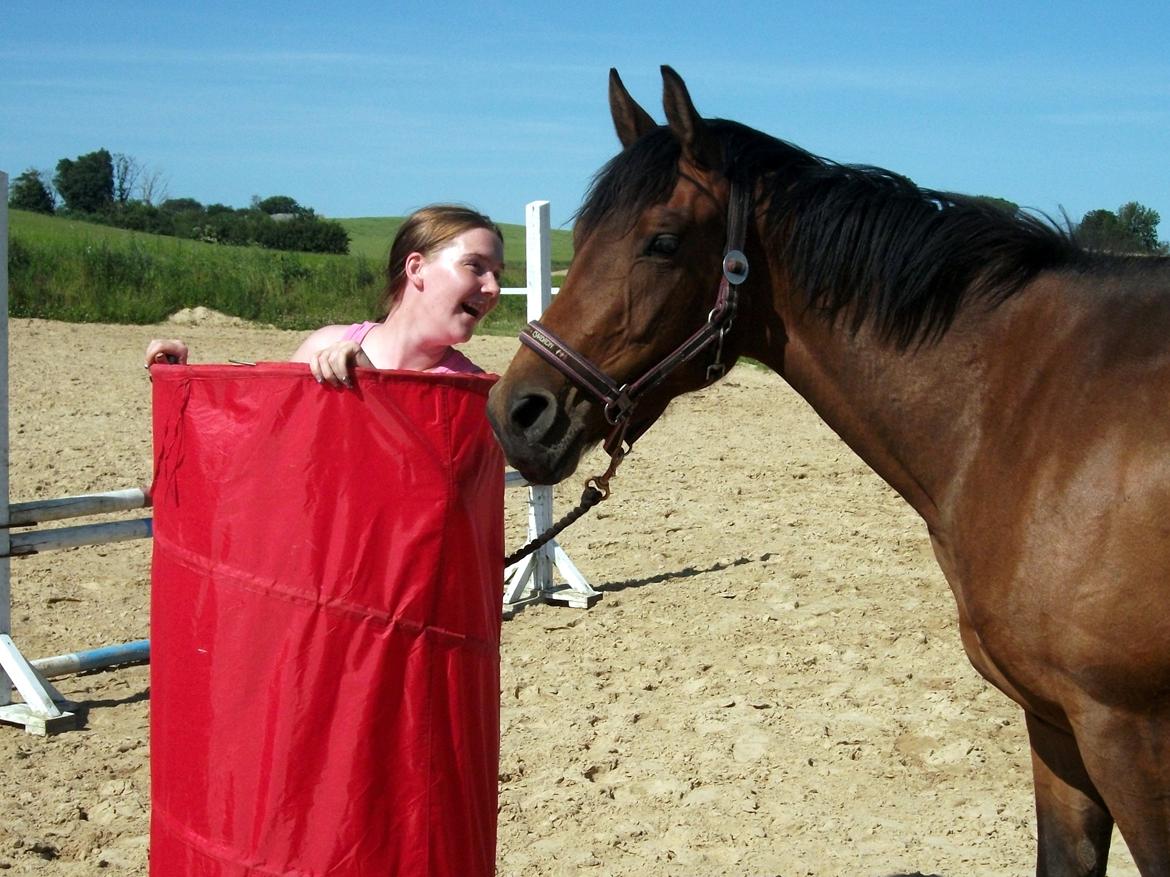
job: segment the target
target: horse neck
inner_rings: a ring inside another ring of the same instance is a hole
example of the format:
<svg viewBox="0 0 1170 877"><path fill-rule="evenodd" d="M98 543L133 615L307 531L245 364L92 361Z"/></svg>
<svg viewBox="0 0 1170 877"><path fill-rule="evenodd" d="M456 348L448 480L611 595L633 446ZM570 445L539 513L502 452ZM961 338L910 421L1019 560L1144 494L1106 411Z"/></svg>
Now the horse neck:
<svg viewBox="0 0 1170 877"><path fill-rule="evenodd" d="M980 382L985 345L979 334L970 332L961 318L938 343L902 352L864 325L856 334L817 315L792 309L782 320L784 344L746 351L780 373L812 406L826 423L872 468L912 505L936 533L945 526L945 509L957 491L964 471L975 453L983 420L986 393Z"/></svg>

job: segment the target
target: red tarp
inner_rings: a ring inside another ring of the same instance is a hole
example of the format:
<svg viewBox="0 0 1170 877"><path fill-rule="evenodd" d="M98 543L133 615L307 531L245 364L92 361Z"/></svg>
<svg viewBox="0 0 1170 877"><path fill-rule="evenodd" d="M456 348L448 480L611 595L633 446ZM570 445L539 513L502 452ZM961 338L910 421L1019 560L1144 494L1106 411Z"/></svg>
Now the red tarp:
<svg viewBox="0 0 1170 877"><path fill-rule="evenodd" d="M484 414L491 378L359 370L355 390L318 386L303 365L276 363L257 366L155 366L153 370L155 471L151 638L152 877L370 877L377 874L470 877L493 874L497 815L499 641L501 609L503 461Z"/></svg>

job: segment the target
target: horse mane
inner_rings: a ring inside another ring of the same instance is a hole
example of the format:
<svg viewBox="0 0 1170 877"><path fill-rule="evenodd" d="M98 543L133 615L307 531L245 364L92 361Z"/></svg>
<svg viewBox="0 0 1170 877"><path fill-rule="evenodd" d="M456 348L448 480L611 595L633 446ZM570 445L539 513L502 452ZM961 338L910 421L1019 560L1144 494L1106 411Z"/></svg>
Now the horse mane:
<svg viewBox="0 0 1170 877"><path fill-rule="evenodd" d="M705 121L723 149L724 173L730 180L761 188L766 203L764 241L779 257L796 289L802 290L807 307L834 319L843 318L854 333L870 320L880 336L902 347L938 339L946 332L963 303L982 299L993 307L1011 297L1044 270L1086 267L1090 260L1069 233L1042 216L1007 209L979 198L921 188L905 177L880 168L835 163L738 123L716 119ZM667 198L677 182L681 146L665 126L647 134L599 170L576 217L581 233L587 234L604 219L632 225L643 211Z"/></svg>

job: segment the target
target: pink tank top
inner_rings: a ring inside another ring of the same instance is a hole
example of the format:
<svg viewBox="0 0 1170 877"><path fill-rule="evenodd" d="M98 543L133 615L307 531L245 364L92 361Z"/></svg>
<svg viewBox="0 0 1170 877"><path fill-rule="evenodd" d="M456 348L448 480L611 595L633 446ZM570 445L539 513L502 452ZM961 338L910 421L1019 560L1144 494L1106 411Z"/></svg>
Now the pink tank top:
<svg viewBox="0 0 1170 877"><path fill-rule="evenodd" d="M478 366L463 354L453 348L448 348L448 352L444 356L437 364L426 371L436 373L483 374L484 370ZM349 326L341 340L353 340L360 346L369 332L377 323L367 321Z"/></svg>

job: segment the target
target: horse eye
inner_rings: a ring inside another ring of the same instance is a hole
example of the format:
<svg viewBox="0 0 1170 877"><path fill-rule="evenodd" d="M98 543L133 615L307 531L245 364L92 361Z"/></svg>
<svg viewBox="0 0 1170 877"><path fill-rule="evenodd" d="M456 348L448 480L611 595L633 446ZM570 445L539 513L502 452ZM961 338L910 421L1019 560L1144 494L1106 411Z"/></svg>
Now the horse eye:
<svg viewBox="0 0 1170 877"><path fill-rule="evenodd" d="M668 257L672 256L677 252L679 245L679 236L671 234L660 234L652 238L647 248L646 254L651 256Z"/></svg>

